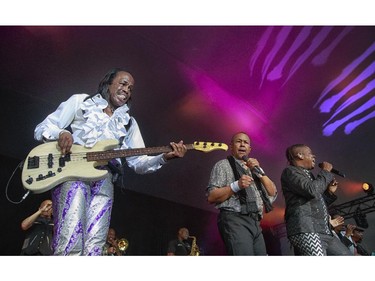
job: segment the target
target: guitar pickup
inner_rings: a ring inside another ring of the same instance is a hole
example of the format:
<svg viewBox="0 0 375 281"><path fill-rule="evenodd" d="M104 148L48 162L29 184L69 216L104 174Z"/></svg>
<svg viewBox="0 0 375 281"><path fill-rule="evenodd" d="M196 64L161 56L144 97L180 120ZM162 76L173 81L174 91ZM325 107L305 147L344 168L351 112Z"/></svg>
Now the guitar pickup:
<svg viewBox="0 0 375 281"><path fill-rule="evenodd" d="M52 168L53 166L53 154L51 153L49 154L47 160L48 158L48 165L47 163L48 167L48 168Z"/></svg>
<svg viewBox="0 0 375 281"><path fill-rule="evenodd" d="M66 154L65 156L61 156L59 159L59 167L65 167L65 162L67 162L71 161L71 157L70 154Z"/></svg>
<svg viewBox="0 0 375 281"><path fill-rule="evenodd" d="M65 165L65 158L64 157L60 157L59 160L59 167L64 167Z"/></svg>

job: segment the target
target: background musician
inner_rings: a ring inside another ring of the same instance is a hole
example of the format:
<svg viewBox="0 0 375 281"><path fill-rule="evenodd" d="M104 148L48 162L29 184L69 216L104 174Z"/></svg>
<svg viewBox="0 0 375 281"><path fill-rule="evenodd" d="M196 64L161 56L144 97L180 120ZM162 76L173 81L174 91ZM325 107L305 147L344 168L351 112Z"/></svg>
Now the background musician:
<svg viewBox="0 0 375 281"><path fill-rule="evenodd" d="M115 229L113 228L109 228L107 236L106 242L103 248L102 255L107 256L121 256L125 254L125 250L121 250L119 247Z"/></svg>
<svg viewBox="0 0 375 281"><path fill-rule="evenodd" d="M52 200L44 200L40 205L37 211L23 220L21 223L22 230L26 232L26 235L21 252L21 255L41 255L45 256L52 255L52 241L53 235Z"/></svg>
<svg viewBox="0 0 375 281"><path fill-rule="evenodd" d="M184 256L190 255L191 251L191 246L189 242L188 243L189 234L189 230L185 227L183 227L178 230L176 239L172 240L168 243L168 247L167 254L169 256L175 256L173 255L180 256Z"/></svg>

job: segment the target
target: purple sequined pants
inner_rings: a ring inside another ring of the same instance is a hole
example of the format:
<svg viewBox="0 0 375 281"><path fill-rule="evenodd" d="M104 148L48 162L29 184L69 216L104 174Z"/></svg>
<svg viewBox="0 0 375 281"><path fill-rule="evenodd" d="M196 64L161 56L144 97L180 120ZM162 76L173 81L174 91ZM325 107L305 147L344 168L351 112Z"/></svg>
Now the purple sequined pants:
<svg viewBox="0 0 375 281"><path fill-rule="evenodd" d="M87 182L81 181L69 181L62 184L53 189L52 195L54 224L55 224L53 245L54 255L100 255L105 242L110 222L113 199L113 191L112 176L110 172L107 177L103 180Z"/></svg>

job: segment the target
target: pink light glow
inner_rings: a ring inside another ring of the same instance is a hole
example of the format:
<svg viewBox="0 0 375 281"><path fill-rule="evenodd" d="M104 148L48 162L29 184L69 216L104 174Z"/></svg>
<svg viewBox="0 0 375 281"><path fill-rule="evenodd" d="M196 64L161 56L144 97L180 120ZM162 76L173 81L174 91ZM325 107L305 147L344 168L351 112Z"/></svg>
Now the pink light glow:
<svg viewBox="0 0 375 281"><path fill-rule="evenodd" d="M261 142L264 149L270 149L272 145L266 136L266 132L265 127L271 128L267 117L262 114L257 110L248 102L238 97L235 93L231 93L225 90L207 75L203 72L185 68L184 71L186 76L194 86L196 90L192 92L182 106L181 110L184 114L195 115L207 115L208 111L219 116L213 119L210 113L211 118L214 122L213 126L225 132L232 133L236 131L244 131L250 134L251 139L257 142Z"/></svg>

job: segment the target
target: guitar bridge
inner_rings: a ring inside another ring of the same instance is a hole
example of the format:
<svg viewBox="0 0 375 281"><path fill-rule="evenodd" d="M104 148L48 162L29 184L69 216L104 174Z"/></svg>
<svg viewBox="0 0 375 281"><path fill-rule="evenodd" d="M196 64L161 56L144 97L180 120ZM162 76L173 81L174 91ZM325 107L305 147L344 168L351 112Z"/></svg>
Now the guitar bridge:
<svg viewBox="0 0 375 281"><path fill-rule="evenodd" d="M29 157L27 163L28 170L29 169L34 169L39 168L39 161L41 159L37 156L32 156L34 157Z"/></svg>

